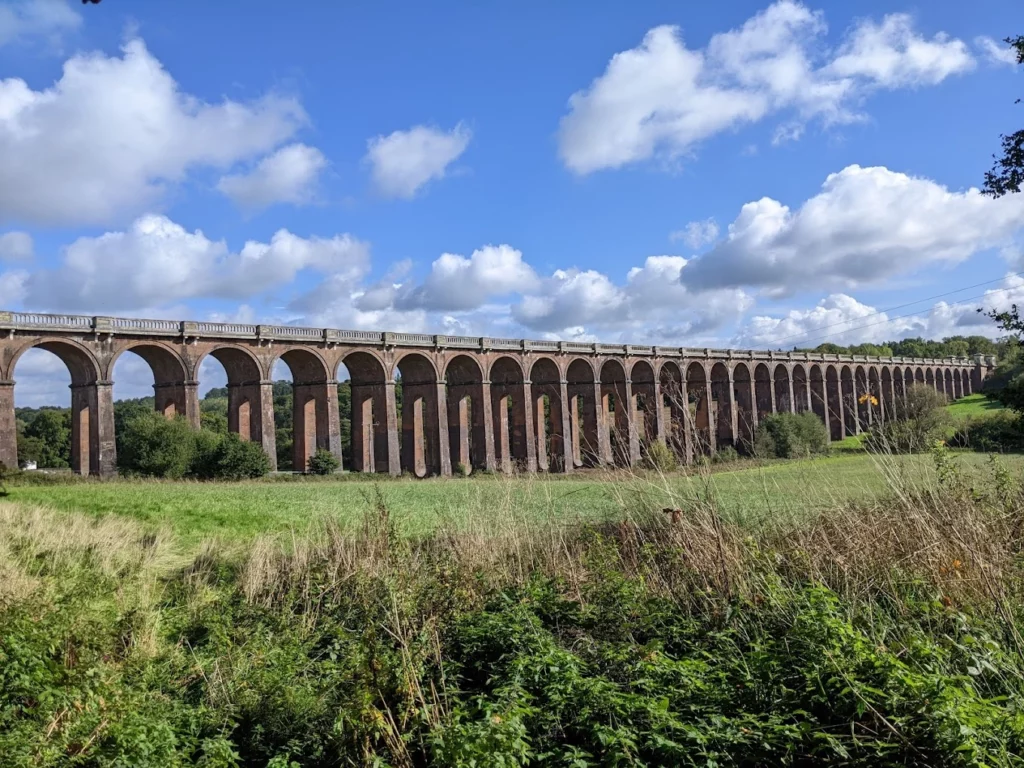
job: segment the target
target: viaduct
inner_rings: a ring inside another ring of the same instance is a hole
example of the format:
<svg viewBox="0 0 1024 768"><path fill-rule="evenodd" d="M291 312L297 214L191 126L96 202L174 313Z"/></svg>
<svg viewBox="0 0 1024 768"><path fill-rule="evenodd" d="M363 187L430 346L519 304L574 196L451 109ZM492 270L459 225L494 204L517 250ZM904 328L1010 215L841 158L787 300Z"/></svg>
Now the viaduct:
<svg viewBox="0 0 1024 768"><path fill-rule="evenodd" d="M156 410L199 426L198 370L208 354L220 362L228 375L229 430L261 444L276 467L271 375L278 358L288 366L293 378L294 467L301 468L319 447L342 456L336 375L343 364L351 381L351 471L450 476L454 468L567 472L583 467L637 464L652 441L665 441L685 462L728 445L749 447L759 420L772 413L814 411L835 441L893 417L910 384L926 384L953 399L975 392L996 363L994 357L918 359L489 338L260 325L0 312L0 462L17 466L14 368L24 351L38 347L56 354L70 371L72 399L72 467L81 474L109 475L116 471L112 385L114 363L127 351L142 357L153 371ZM401 382L401 409L396 398L396 373Z"/></svg>

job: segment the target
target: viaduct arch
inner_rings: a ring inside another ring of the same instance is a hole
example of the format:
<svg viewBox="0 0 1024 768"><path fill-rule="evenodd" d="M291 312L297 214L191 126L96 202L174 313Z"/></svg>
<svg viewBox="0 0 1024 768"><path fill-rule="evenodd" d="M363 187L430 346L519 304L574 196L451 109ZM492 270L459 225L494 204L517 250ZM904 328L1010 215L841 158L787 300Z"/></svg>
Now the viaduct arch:
<svg viewBox="0 0 1024 768"><path fill-rule="evenodd" d="M0 312L0 461L12 467L17 463L13 371L25 350L39 347L57 355L70 370L72 397L72 467L81 474L108 475L116 471L112 387L113 365L128 350L144 358L153 372L156 410L199 426L198 370L207 354L221 362L228 377L229 429L244 439L260 443L276 467L271 371L279 358L289 367L293 380L294 466L303 467L318 448L342 456L337 372L343 364L351 377L352 471L448 476L455 470L572 472L583 467L635 465L653 442L665 442L685 463L729 445L748 451L759 421L775 411L814 412L835 441L898 415L908 387L924 383L955 399L977 390L996 364L992 356L936 360L465 337L259 325ZM402 384L401 408L396 393L396 377Z"/></svg>

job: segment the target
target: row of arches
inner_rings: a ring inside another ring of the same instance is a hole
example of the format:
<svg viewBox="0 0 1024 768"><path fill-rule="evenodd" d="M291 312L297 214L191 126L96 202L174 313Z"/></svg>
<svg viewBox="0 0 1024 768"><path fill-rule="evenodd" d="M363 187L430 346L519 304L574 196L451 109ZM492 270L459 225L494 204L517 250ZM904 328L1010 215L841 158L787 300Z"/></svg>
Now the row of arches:
<svg viewBox="0 0 1024 768"><path fill-rule="evenodd" d="M6 426L13 423L13 383L18 358L31 347L57 354L71 375L72 465L77 472L103 474L113 470L112 369L123 351L137 354L153 372L155 408L170 418L179 414L199 426L199 369L206 358L218 360L227 381L229 430L261 444L273 455L274 419L271 389L274 364L283 363L291 374L293 391L293 466L301 469L318 448L348 454L352 471L408 473L418 476L478 471L536 470L558 472L605 465L630 466L641 460L649 444L662 440L685 461L732 444L742 451L751 445L758 422L770 413L814 411L837 440L898 414L904 393L914 382L928 385L954 399L974 391L978 372L958 367L761 361L624 359L613 357L556 357L405 350L344 349L329 354L313 346L286 347L283 351L229 344L211 344L197 351L161 342L130 342L105 355L78 341L61 339L27 342L6 357L5 388L0 394L0 460L10 460L12 438ZM351 391L351 445L342 446L336 384L347 377Z"/></svg>

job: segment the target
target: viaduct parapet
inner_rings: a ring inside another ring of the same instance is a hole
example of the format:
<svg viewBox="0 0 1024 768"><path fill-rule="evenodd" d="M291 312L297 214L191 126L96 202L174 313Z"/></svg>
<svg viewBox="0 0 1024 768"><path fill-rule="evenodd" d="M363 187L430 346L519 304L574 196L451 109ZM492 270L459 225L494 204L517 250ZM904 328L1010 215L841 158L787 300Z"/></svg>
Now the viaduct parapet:
<svg viewBox="0 0 1024 768"><path fill-rule="evenodd" d="M0 312L0 462L17 466L14 376L17 361L27 349L41 348L56 354L71 372L72 466L80 474L110 475L116 471L112 385L114 364L125 351L140 355L153 370L156 409L169 417L180 415L199 427L198 371L207 354L221 362L228 376L229 430L261 444L276 467L272 369L279 358L291 369L294 392L294 467L303 469L318 447L342 455L337 389L339 368L346 368L351 381L351 471L448 476L460 465L468 470L571 472L582 467L637 465L652 442L663 441L686 462L731 444L742 450L750 445L758 422L770 413L814 411L836 441L895 415L909 385L922 382L953 399L975 392L996 363L994 357L920 359L450 336L261 325ZM401 381L401 408L396 397L395 374Z"/></svg>

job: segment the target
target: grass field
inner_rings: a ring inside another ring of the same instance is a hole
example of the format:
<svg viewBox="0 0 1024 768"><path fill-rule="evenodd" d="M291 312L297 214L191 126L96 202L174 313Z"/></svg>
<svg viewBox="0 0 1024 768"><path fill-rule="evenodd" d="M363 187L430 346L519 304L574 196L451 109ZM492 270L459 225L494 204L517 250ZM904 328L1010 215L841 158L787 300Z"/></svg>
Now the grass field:
<svg viewBox="0 0 1024 768"><path fill-rule="evenodd" d="M947 410L954 420L960 420L964 418L981 416L1005 409L1001 404L988 398L982 394L973 394L958 400L947 406Z"/></svg>
<svg viewBox="0 0 1024 768"><path fill-rule="evenodd" d="M400 532L407 534L425 533L441 525L463 528L527 521L562 523L613 518L665 507L684 507L712 492L725 517L751 524L766 520L783 521L850 500L866 501L890 493L889 481L895 473L910 482L927 479L933 472L932 459L926 455L880 459L863 453L716 472L710 475L598 474L566 478L480 476L473 478L416 480L384 479L379 481L318 479L289 482L200 483L126 480L10 488L10 501L96 516L123 515L153 526L171 527L178 540L192 544L211 537L240 541L261 534L306 530L312 522L329 516L344 526L356 525L383 503ZM984 455L967 453L958 458L968 472L987 461ZM1024 456L1003 459L1016 475L1024 466Z"/></svg>

